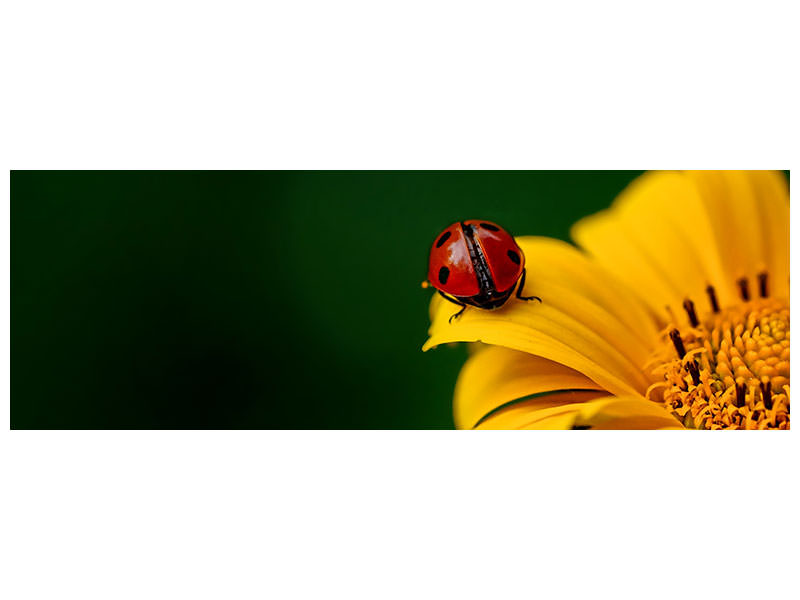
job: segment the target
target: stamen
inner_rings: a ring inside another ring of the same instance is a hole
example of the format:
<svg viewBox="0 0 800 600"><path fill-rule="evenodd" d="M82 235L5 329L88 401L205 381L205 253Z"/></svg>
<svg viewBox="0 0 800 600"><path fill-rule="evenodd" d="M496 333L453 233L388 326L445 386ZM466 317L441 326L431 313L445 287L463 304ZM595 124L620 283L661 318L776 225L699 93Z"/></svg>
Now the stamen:
<svg viewBox="0 0 800 600"><path fill-rule="evenodd" d="M692 301L688 298L683 302L683 306L687 313L690 321L693 327L697 327L699 325L699 321L696 314L694 305Z"/></svg>
<svg viewBox="0 0 800 600"><path fill-rule="evenodd" d="M679 332L677 329L674 329L669 332L669 336L672 341L675 348L678 354L681 359L685 356L686 352L684 345Z"/></svg>
<svg viewBox="0 0 800 600"><path fill-rule="evenodd" d="M766 409L771 411L773 405L771 394L771 380L766 376L762 378L760 385L762 396L763 401Z"/></svg>
<svg viewBox="0 0 800 600"><path fill-rule="evenodd" d="M759 290L761 298L766 298L768 294L768 286L767 288L768 274L765 272L763 272L758 275L759 285Z"/></svg>
<svg viewBox="0 0 800 600"><path fill-rule="evenodd" d="M696 386L700 384L700 379L698 366L695 360L686 365L692 377L693 382Z"/></svg>
<svg viewBox="0 0 800 600"><path fill-rule="evenodd" d="M747 302L750 298L748 283L747 279L748 278L744 277L737 281L740 289L740 294L743 301Z"/></svg>
<svg viewBox="0 0 800 600"><path fill-rule="evenodd" d="M706 291L709 297L710 302L714 313L719 313L720 310L716 296L714 287L711 285L707 285Z"/></svg>
<svg viewBox="0 0 800 600"><path fill-rule="evenodd" d="M702 429L789 429L790 323L789 302L769 296L762 298L759 293L767 287L762 282L765 278L752 276L757 287L749 296L748 280L736 281L735 288L747 294L748 302L739 301L713 314L707 304L703 308L686 299L683 306L691 322L698 316L699 326L684 329L671 325L662 336L662 347L655 352L652 372L657 380L647 389L647 397L663 404L684 426ZM717 297L712 286L706 285L713 305ZM670 321L675 324L681 321L670 314Z"/></svg>
<svg viewBox="0 0 800 600"><path fill-rule="evenodd" d="M736 407L743 407L745 404L746 393L746 389L745 382L743 378L738 378L735 385L736 399Z"/></svg>

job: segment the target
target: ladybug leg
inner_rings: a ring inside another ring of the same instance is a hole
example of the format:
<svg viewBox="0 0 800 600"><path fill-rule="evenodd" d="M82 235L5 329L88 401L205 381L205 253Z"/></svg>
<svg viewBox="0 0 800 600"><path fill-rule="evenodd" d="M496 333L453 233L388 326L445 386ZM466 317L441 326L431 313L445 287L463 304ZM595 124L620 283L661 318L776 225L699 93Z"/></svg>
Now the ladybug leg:
<svg viewBox="0 0 800 600"><path fill-rule="evenodd" d="M461 309L456 313L452 315L449 319L449 323L452 323L454 319L458 318L462 315L466 308L466 304L458 301L444 293L439 290L437 290L440 295L448 301L461 307Z"/></svg>
<svg viewBox="0 0 800 600"><path fill-rule="evenodd" d="M461 308L462 307L459 311L452 315L450 317L448 322L452 324L453 320L458 318L463 314L466 309L466 305L461 304Z"/></svg>
<svg viewBox="0 0 800 600"><path fill-rule="evenodd" d="M526 279L526 269L523 269L522 274L520 278L516 292L516 297L521 300L529 301L532 300L538 300L541 304L542 300L537 296L522 296L522 294Z"/></svg>

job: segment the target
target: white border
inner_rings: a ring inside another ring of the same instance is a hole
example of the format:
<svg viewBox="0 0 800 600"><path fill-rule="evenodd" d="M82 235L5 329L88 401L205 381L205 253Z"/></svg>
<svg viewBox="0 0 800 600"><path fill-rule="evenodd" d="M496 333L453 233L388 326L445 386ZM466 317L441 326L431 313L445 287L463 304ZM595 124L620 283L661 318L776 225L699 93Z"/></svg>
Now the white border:
<svg viewBox="0 0 800 600"><path fill-rule="evenodd" d="M685 2L420 2L106 2L13 2L3 10L0 42L6 71L1 145L4 168L256 168L790 168L797 164L795 47L797 12L792 2ZM8 432L7 410L0 440L3 598L496 598L537 596L543 598L779 598L796 596L794 541L797 535L796 443L794 434L706 436L690 433L531 434L430 432ZM9 222L4 220L3 266L9 269ZM8 343L2 372L8 397Z"/></svg>

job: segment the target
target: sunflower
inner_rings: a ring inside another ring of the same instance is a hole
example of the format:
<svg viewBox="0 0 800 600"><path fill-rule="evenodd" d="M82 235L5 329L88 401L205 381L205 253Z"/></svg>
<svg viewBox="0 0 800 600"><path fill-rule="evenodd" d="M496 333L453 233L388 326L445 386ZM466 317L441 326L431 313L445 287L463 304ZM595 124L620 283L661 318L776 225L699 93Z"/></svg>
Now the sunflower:
<svg viewBox="0 0 800 600"><path fill-rule="evenodd" d="M542 304L512 301L494 311L469 308L460 319L448 322L454 307L436 295L430 305L431 327L423 351L448 342L471 342L470 353L455 386L454 415L457 428L492 429L789 429L789 194L787 180L780 172L648 172L629 185L607 210L578 221L570 232L578 247L545 237L516 237L526 257L527 277L524 294L541 297Z"/></svg>

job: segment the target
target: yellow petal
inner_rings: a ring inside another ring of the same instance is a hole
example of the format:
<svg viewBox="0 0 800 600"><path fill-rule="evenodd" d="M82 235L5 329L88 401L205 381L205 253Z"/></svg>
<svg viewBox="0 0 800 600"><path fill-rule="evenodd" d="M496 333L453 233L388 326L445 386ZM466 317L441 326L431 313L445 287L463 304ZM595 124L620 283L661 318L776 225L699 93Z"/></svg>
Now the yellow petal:
<svg viewBox="0 0 800 600"><path fill-rule="evenodd" d="M715 237L719 242L720 256L729 279L734 282L743 277L748 277L751 295L757 295L757 275L766 269L770 273L771 294L788 298L789 238L789 198L787 182L783 174L770 171L692 171L687 173L699 190L708 212L716 217L713 222Z"/></svg>
<svg viewBox="0 0 800 600"><path fill-rule="evenodd" d="M456 428L469 429L491 412L510 402L537 394L567 390L601 390L599 386L584 375L565 366L540 357L498 346L486 346L485 349L470 356L461 371L455 388L454 413ZM541 400L543 405L552 404L552 396Z"/></svg>
<svg viewBox="0 0 800 600"><path fill-rule="evenodd" d="M424 346L423 351L444 343L481 341L487 344L499 345L544 357L568 366L583 373L605 388L615 393L644 393L647 383L638 367L629 361L608 341L592 331L579 321L551 306L546 299L542 305L525 306L517 302L492 312L468 308L461 318L451 323L447 322L454 311L446 304L440 302L431 329L431 336ZM544 287L542 294L553 289Z"/></svg>
<svg viewBox="0 0 800 600"><path fill-rule="evenodd" d="M688 177L679 173L648 173L634 181L617 199L611 209L579 221L572 229L572 237L605 267L632 288L655 314L666 320L669 314L664 308L671 307L673 314L685 320L681 306L686 298L692 298L697 305L705 301L708 282L719 280L726 287L718 290L718 296L723 303L732 300L735 292L734 282L728 280L719 261L709 217L696 187Z"/></svg>
<svg viewBox="0 0 800 600"><path fill-rule="evenodd" d="M609 399L605 402L591 402L582 407L575 420L575 426L596 429L684 429L683 425L661 405L638 397L618 397Z"/></svg>
<svg viewBox="0 0 800 600"><path fill-rule="evenodd" d="M682 429L682 425L661 406L638 397L592 396L593 392L575 392L563 395L565 400L572 400L557 406L537 409L536 400L513 405L499 411L482 422L476 429L562 429L581 428L604 429Z"/></svg>
<svg viewBox="0 0 800 600"><path fill-rule="evenodd" d="M608 393L601 391L564 391L515 403L492 414L476 425L473 429L571 429L575 421L576 416L582 407L593 400L609 398Z"/></svg>
<svg viewBox="0 0 800 600"><path fill-rule="evenodd" d="M449 319L458 308L437 296L431 303L432 320L430 338L423 347L423 351L442 343L480 341L534 354L565 365L582 373L607 390L616 394L643 394L649 384L641 369L647 361L655 334L654 324L642 307L619 290L602 271L595 269L575 248L565 248L565 244L541 238L521 238L520 243L531 271L524 293L542 297L543 303L520 301L513 297L500 309L489 311L469 307L460 319L450 323Z"/></svg>
<svg viewBox="0 0 800 600"><path fill-rule="evenodd" d="M609 316L623 325L646 346L650 347L658 333L658 329L651 315L635 297L631 290L600 266L590 260L575 247L565 242L549 238L527 236L516 239L527 258L526 262L527 276L526 294L531 294L538 281L550 281L563 287L568 287L577 294L605 309Z"/></svg>
<svg viewBox="0 0 800 600"><path fill-rule="evenodd" d="M783 173L771 171L756 171L748 173L755 191L756 205L759 209L762 227L765 233L764 240L765 261L769 275L769 294L782 298L789 299L789 283L790 237L789 190L787 180Z"/></svg>
<svg viewBox="0 0 800 600"><path fill-rule="evenodd" d="M663 319L668 315L665 306L685 325L688 321L681 307L685 299L692 298L701 314L710 309L705 287L710 284L715 287L720 304L724 307L739 302L737 280L744 276L749 277L751 294L756 295L756 275L767 267L770 273L771 293L788 294L788 195L782 175L771 172L744 172L704 171L683 173L648 173L637 179L619 197L610 209L582 220L573 227L572 237L606 268L638 293L656 315Z"/></svg>

